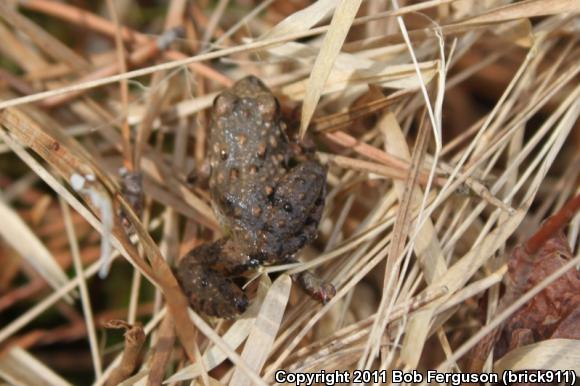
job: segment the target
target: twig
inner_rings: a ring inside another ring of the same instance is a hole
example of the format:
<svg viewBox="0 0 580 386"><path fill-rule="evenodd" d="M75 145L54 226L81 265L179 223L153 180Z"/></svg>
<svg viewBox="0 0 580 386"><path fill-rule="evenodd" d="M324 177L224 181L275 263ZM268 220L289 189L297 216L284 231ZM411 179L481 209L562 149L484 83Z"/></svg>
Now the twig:
<svg viewBox="0 0 580 386"><path fill-rule="evenodd" d="M266 39L242 45L182 59L127 72L122 74L86 81L81 83L10 100L2 102L0 102L0 110L5 108L38 101L48 98L70 93L75 93L113 83L117 82L124 79L129 79L151 74L158 71L162 71L218 58L244 52L252 52L272 46L276 46L285 42L307 37L314 36L324 33L328 30L329 26L322 26L303 32L287 35L281 38ZM368 17L359 18L354 21L352 25L357 25L371 20L400 15L410 12L409 8L401 8L398 12L391 11ZM421 36L431 36L433 33L433 29L419 30ZM454 29L461 31L461 26L454 26Z"/></svg>
<svg viewBox="0 0 580 386"><path fill-rule="evenodd" d="M175 339L174 324L170 315L167 315L161 324L161 325L157 334L157 339L155 344L150 362L150 368L148 381L148 385L153 386L161 384L164 376L167 363L171 356Z"/></svg>
<svg viewBox="0 0 580 386"><path fill-rule="evenodd" d="M124 164L128 171L134 171L133 154L131 142L131 133L127 118L128 116L129 93L127 80L122 80L119 85L120 89L121 103L123 113L122 117L121 129L123 140L123 152ZM107 0L107 5L115 26L115 42L117 58L117 66L121 74L127 71L127 63L121 35L121 28L116 9L113 0Z"/></svg>
<svg viewBox="0 0 580 386"><path fill-rule="evenodd" d="M111 320L105 326L106 328L115 329L125 329L126 331L124 335L125 340L125 344L121 362L113 371L110 376L105 385L110 386L118 385L121 382L129 377L135 370L138 364L141 350L146 338L144 331L140 323L132 325L120 320Z"/></svg>
<svg viewBox="0 0 580 386"><path fill-rule="evenodd" d="M546 241L552 237L561 229L570 222L580 208L580 195L578 195L566 203L562 209L548 219L533 236L532 235L524 245L525 251L529 256L535 254L538 250Z"/></svg>

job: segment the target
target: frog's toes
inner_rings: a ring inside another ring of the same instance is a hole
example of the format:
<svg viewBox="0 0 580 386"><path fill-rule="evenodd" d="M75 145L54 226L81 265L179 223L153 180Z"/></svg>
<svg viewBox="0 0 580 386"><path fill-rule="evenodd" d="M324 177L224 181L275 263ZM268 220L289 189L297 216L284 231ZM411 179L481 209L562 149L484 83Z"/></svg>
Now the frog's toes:
<svg viewBox="0 0 580 386"><path fill-rule="evenodd" d="M297 281L304 291L314 299L324 304L328 303L336 294L336 289L332 284L321 279L309 271L304 271L292 276Z"/></svg>

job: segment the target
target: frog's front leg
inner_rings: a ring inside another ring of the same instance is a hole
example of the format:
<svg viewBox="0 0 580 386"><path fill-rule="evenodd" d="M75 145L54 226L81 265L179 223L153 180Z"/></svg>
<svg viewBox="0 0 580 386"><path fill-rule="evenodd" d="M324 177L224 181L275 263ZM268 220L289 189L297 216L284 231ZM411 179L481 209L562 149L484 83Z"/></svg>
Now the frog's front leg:
<svg viewBox="0 0 580 386"><path fill-rule="evenodd" d="M232 252L231 242L226 237L212 243L204 244L192 250L181 259L176 270L176 276L187 297L192 308L207 315L225 318L230 318L244 312L248 305L248 298L241 289L229 276L243 272L247 266L252 264L251 259L240 252L236 257L227 254Z"/></svg>

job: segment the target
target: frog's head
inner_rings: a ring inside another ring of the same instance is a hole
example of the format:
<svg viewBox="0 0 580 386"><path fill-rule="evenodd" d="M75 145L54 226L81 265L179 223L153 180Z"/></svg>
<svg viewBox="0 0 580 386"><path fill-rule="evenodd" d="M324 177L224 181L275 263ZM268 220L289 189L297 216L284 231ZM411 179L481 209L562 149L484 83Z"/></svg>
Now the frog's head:
<svg viewBox="0 0 580 386"><path fill-rule="evenodd" d="M279 105L277 100L263 82L254 76L248 76L235 83L233 87L224 91L215 98L213 106L213 112L214 118L218 124L225 119L237 121L236 115L250 120L246 122L259 121L270 122L279 116Z"/></svg>
<svg viewBox="0 0 580 386"><path fill-rule="evenodd" d="M252 75L243 78L237 81L232 88L232 92L239 97L255 97L261 94L266 94L271 96L271 92L267 86L258 78Z"/></svg>
<svg viewBox="0 0 580 386"><path fill-rule="evenodd" d="M232 87L225 90L217 96L214 102L212 112L212 124L210 136L210 145L213 156L212 167L224 163L237 168L242 171L246 169L257 171L267 164L278 163L283 157L279 155L287 151L287 140L281 120L279 103L266 86L257 77L249 76L240 80ZM277 157L274 161L271 157Z"/></svg>

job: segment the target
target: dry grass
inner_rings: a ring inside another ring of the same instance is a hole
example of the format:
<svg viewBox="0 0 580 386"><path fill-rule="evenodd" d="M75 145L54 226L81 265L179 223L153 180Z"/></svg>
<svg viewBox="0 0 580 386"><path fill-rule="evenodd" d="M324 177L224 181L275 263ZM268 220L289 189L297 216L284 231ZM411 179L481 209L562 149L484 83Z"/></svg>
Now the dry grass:
<svg viewBox="0 0 580 386"><path fill-rule="evenodd" d="M503 312L495 314L510 250L540 228L543 220L579 192L580 138L580 45L578 41L579 3L573 0L521 1L432 0L421 2L326 0L213 2L173 0L148 10L139 0L93 2L90 10L50 0L0 1L0 293L0 380L19 385L115 384L136 366L136 373L122 384L271 384L277 369L300 372L364 369L461 371L472 347L527 300L566 271L559 270ZM203 180L209 106L218 92L248 73L261 77L279 95L292 132L313 137L321 160L329 166L327 202L317 241L299 254L304 263L262 268L248 286L254 300L244 316L232 321L207 319L190 310L170 268L190 248L221 235ZM576 369L580 359L555 353L580 351L578 340L550 340L515 350L498 361L490 357L484 370L535 368ZM335 284L338 294L326 305L317 304L291 285L289 274L312 268ZM144 207L136 214L123 192L119 168L143 174ZM140 343L104 331L110 319L126 320L119 325L147 338L139 356ZM579 215L564 229L576 257L567 266L578 265ZM115 259L106 279L95 278L104 257ZM538 363L537 353L550 360Z"/></svg>

